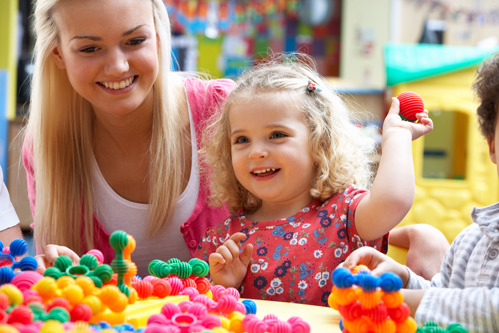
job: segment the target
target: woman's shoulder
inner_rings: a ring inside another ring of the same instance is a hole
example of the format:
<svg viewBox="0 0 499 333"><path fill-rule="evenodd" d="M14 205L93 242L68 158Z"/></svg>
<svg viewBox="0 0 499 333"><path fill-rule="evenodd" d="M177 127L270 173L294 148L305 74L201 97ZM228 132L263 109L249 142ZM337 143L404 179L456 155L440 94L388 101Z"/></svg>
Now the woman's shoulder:
<svg viewBox="0 0 499 333"><path fill-rule="evenodd" d="M28 165L26 164L31 165L33 162L33 143L32 136L27 132L25 136L22 148L22 160L25 166Z"/></svg>
<svg viewBox="0 0 499 333"><path fill-rule="evenodd" d="M232 89L235 85L235 82L229 79L221 79L207 80L195 77L185 78L182 80L189 100L193 98L204 102L208 101L217 102L224 101Z"/></svg>
<svg viewBox="0 0 499 333"><path fill-rule="evenodd" d="M209 119L212 115L219 112L228 95L235 84L235 82L229 79L206 80L198 78L184 78L183 83L193 118L195 123L196 123L205 119Z"/></svg>

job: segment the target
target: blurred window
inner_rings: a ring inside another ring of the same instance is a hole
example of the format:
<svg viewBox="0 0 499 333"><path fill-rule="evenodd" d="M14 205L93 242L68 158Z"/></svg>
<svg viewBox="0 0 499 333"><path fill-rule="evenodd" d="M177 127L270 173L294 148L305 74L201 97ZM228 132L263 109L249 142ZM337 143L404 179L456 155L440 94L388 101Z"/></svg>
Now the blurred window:
<svg viewBox="0 0 499 333"><path fill-rule="evenodd" d="M469 116L463 112L455 111L448 111L432 110L429 114L434 124L434 130L424 138L423 178L454 179L460 180L465 179L466 175L467 143Z"/></svg>

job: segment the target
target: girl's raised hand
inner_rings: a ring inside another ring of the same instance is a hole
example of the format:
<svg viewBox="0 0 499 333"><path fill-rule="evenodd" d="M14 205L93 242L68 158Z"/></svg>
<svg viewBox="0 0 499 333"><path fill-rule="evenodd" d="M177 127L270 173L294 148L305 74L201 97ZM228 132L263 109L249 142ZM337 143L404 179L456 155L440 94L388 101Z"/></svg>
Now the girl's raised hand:
<svg viewBox="0 0 499 333"><path fill-rule="evenodd" d="M247 244L241 253L240 250L240 242L247 237L246 234L238 232L232 235L224 244L217 248L216 252L211 254L209 258L210 275L215 285L221 285L226 288L230 287L239 288L245 276L252 256L253 248L253 244Z"/></svg>
<svg viewBox="0 0 499 333"><path fill-rule="evenodd" d="M38 265L37 272L43 273L47 268L52 267L54 261L61 255L65 255L71 258L74 264L78 264L80 260L79 256L69 248L63 246L53 245L51 244L46 246L44 250L44 254L40 254L35 256L36 261L37 260Z"/></svg>
<svg viewBox="0 0 499 333"><path fill-rule="evenodd" d="M389 132L393 129L401 128L408 129L411 133L413 141L420 137L429 133L433 130L433 124L432 120L428 116L428 111L426 110L423 112L416 114L417 119L417 123L413 123L408 121L404 121L400 118L399 114L400 108L400 103L397 98L393 97L391 106L389 111L384 121L383 126L383 135Z"/></svg>
<svg viewBox="0 0 499 333"><path fill-rule="evenodd" d="M351 253L347 258L340 266L351 270L358 265L365 265L371 270L373 275L379 276L387 272L392 272L398 275L402 280L404 288L406 286L409 278L409 274L405 266L398 263L394 260L371 247L366 246L358 249Z"/></svg>

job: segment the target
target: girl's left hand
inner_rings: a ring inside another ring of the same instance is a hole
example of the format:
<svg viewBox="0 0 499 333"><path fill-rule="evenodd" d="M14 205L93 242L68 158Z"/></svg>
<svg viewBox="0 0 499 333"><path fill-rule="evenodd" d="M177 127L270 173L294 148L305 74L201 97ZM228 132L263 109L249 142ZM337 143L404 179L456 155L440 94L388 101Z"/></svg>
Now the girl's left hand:
<svg viewBox="0 0 499 333"><path fill-rule="evenodd" d="M392 103L389 111L384 121L383 126L383 135L384 135L393 130L398 128L402 128L406 129L410 131L412 136L412 140L415 140L420 137L429 133L433 130L433 124L432 120L428 116L428 111L426 110L423 112L416 114L417 119L417 123L414 123L402 120L399 115L400 107L400 103L398 99L392 96Z"/></svg>

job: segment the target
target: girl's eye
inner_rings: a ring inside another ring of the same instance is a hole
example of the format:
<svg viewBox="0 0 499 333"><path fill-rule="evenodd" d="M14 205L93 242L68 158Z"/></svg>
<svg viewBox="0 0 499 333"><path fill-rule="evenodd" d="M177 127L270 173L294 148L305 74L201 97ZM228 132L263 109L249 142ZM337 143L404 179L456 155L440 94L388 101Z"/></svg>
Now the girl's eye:
<svg viewBox="0 0 499 333"><path fill-rule="evenodd" d="M235 144L240 144L249 143L249 139L245 137L238 137L237 139L236 137Z"/></svg>
<svg viewBox="0 0 499 333"><path fill-rule="evenodd" d="M80 52L83 53L94 53L97 49L97 47L86 47L88 48L81 49Z"/></svg>
<svg viewBox="0 0 499 333"><path fill-rule="evenodd" d="M270 138L273 139L283 138L287 136L287 135L281 132L276 132L272 133Z"/></svg>
<svg viewBox="0 0 499 333"><path fill-rule="evenodd" d="M127 43L130 45L135 46L139 45L145 41L147 39L143 38L136 38L131 40Z"/></svg>

